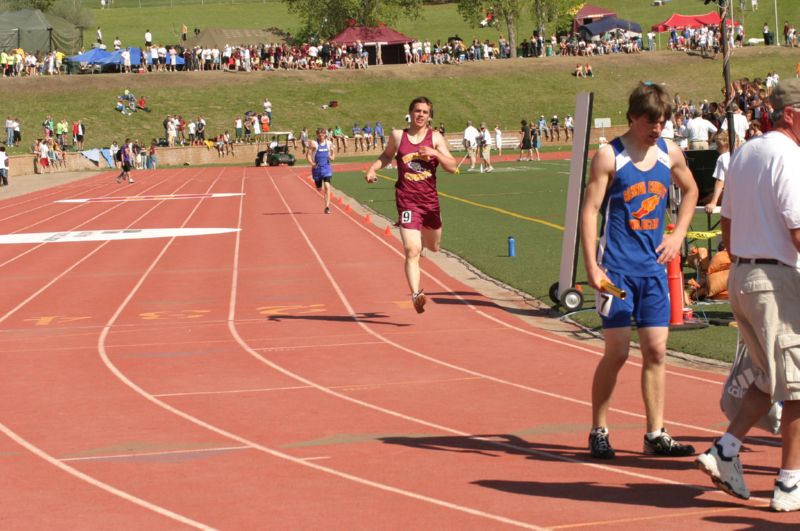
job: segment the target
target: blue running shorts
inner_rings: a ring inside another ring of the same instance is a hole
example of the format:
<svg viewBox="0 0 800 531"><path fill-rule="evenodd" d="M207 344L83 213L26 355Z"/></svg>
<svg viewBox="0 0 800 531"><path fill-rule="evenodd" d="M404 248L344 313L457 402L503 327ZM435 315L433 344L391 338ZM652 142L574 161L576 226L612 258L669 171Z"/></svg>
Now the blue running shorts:
<svg viewBox="0 0 800 531"><path fill-rule="evenodd" d="M670 307L669 294L666 274L656 276L640 277L626 276L620 273L610 271L606 274L614 284L627 292L625 301L604 292L596 292L596 305L597 311L602 321L602 328L618 328L631 326L631 318L635 322L638 328L657 327L669 327Z"/></svg>

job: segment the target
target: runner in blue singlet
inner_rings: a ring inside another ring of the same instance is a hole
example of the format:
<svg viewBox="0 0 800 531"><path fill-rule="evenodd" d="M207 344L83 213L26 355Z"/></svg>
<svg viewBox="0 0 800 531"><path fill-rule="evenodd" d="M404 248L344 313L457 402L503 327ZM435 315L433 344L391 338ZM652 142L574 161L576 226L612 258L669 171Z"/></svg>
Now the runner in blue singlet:
<svg viewBox="0 0 800 531"><path fill-rule="evenodd" d="M312 168L312 175L316 188L322 191L325 203L324 214L331 214L330 203L330 184L333 174L331 163L335 158L335 153L331 141L327 139L327 132L325 128L318 128L316 132L316 140L309 141L309 146L306 154L306 158Z"/></svg>
<svg viewBox="0 0 800 531"><path fill-rule="evenodd" d="M697 201L698 190L681 150L673 141L660 138L663 125L672 112L671 100L662 86L642 82L630 95L627 116L630 127L625 134L599 149L592 162L580 219L582 246L589 285L598 290L596 303L603 325L605 352L595 371L592 389L592 430L589 437L590 454L595 458L609 459L616 455L609 442L607 416L618 373L629 355L632 318L637 326L642 355L642 387L647 425L643 444L645 454L678 457L693 455L694 447L677 443L664 429L665 363L670 308L665 265L679 253ZM674 232L664 236L664 219L669 187L672 180L682 190L682 198ZM616 298L602 289L607 281L627 291L626 299ZM598 215L602 211L602 225L598 247Z"/></svg>

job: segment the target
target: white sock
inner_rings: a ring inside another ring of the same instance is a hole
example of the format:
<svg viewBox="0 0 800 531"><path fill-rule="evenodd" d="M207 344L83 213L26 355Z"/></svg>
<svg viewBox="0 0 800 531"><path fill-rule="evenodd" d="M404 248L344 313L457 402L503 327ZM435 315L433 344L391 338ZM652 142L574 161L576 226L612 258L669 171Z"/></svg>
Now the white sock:
<svg viewBox="0 0 800 531"><path fill-rule="evenodd" d="M606 436L608 433L608 429L605 427L596 427L591 430L591 433L605 434Z"/></svg>
<svg viewBox="0 0 800 531"><path fill-rule="evenodd" d="M786 487L790 488L799 483L800 481L800 469L792 470L780 469L778 480Z"/></svg>
<svg viewBox="0 0 800 531"><path fill-rule="evenodd" d="M725 458L737 456L739 452L742 445L741 441L729 433L726 432L717 442L718 445L722 447L722 452Z"/></svg>
<svg viewBox="0 0 800 531"><path fill-rule="evenodd" d="M655 431L646 433L646 436L649 441L652 441L661 436L664 431L663 429Z"/></svg>

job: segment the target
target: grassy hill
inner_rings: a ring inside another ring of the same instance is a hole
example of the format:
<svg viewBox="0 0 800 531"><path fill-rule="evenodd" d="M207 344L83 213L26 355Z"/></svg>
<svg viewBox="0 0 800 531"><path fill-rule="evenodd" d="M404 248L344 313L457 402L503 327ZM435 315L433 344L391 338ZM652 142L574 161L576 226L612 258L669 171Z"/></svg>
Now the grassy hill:
<svg viewBox="0 0 800 531"><path fill-rule="evenodd" d="M96 24L102 28L105 39L110 42L118 35L125 45L142 46L145 29L150 29L156 41L164 43L178 43L181 25L186 24L190 32L195 28L217 27L226 28L260 28L277 27L294 34L300 27L299 19L289 13L285 3L279 1L237 0L226 1L206 0L114 0L113 8L101 10L97 1L92 3ZM435 41L457 34L466 39L476 37L493 41L501 34L507 34L507 29L502 26L483 29L473 27L465 23L457 11L455 3L425 6L419 19L401 21L395 26L398 30L412 37ZM689 15L706 13L716 9L713 4L705 5L702 0L673 0L660 7L651 6L651 0L597 0L590 3L614 10L620 18L636 22L646 29L676 13ZM741 13L738 8L739 1L733 0L735 19L744 21L748 36L760 37L764 21L774 30L775 20L774 1L762 1L758 12L749 11L750 1L745 1L748 9ZM777 0L780 29L786 20L800 25L800 3L795 0ZM530 13L524 13L518 24L519 37L531 36L534 24ZM87 28L84 39L88 48L94 40L94 28ZM662 45L666 42L662 35Z"/></svg>
<svg viewBox="0 0 800 531"><path fill-rule="evenodd" d="M436 104L436 122L443 121L451 132L461 130L468 119L500 124L507 129L516 129L521 118L573 112L576 93L586 91L595 92L595 117L611 117L613 125L623 125L627 91L640 79L667 84L671 92L679 91L684 99L719 99L722 85L721 60L708 60L678 52L667 51L634 55L619 54L591 59L596 77L592 79L575 79L571 74L576 60L570 57L486 61L458 66L431 65L387 66L360 71L231 73L215 72L188 72L144 74L113 74L3 79L0 88L5 113L21 118L25 145L40 133L40 124L47 115L72 121L81 117L87 125L87 147L101 147L127 136L145 141L163 136L161 122L166 114L179 114L187 118L206 117L209 134L232 128L233 117L249 110L259 110L264 97L269 97L274 107L274 129L299 131L303 127L334 126L352 127L352 123L381 120L388 126L400 126L409 101L419 95L428 95ZM754 47L737 50L730 64L733 77L761 77L775 69L784 79L794 76L795 65L800 59L800 49ZM115 97L126 89L146 95L154 112L124 117L114 110ZM341 102L337 108L322 109L331 99Z"/></svg>

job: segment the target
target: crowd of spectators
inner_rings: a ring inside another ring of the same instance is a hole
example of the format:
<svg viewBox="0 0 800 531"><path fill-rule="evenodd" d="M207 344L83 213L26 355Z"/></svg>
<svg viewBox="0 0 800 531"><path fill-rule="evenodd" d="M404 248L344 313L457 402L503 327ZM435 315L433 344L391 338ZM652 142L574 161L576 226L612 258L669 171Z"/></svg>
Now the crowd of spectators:
<svg viewBox="0 0 800 531"><path fill-rule="evenodd" d="M362 69L369 67L370 56L365 45L359 41L350 45L327 42L295 44L273 42L249 45L226 44L220 48L211 46L186 46L186 31L182 32L180 44L158 44L149 30L144 33L144 46L138 46L142 60L142 65L131 64L132 56L118 36L113 39L113 49L122 53L122 62L116 69L121 72L201 71L229 70L234 71ZM621 53L639 53L644 47L641 35L614 29L598 38L583 38L578 34L544 36L537 32L517 43L520 57L579 56L594 56ZM459 64L465 62L511 58L511 44L501 34L497 40L473 38L470 42L454 36L444 40L414 40L404 45L405 64ZM60 51L27 53L21 49L0 53L0 68L5 76L58 74L64 71L65 55ZM714 26L703 26L699 28L671 29L667 46L671 49L714 55L720 50L720 30ZM784 46L797 46L798 38L794 25L784 24ZM731 45L742 46L745 42L744 27L738 24L731 32ZM655 32L647 33L647 50L655 50ZM373 63L382 64L381 47L371 53ZM95 46L107 49L99 27Z"/></svg>

